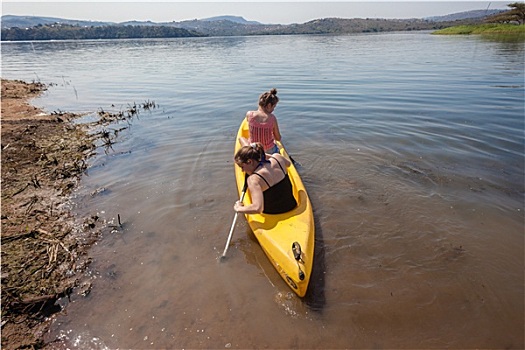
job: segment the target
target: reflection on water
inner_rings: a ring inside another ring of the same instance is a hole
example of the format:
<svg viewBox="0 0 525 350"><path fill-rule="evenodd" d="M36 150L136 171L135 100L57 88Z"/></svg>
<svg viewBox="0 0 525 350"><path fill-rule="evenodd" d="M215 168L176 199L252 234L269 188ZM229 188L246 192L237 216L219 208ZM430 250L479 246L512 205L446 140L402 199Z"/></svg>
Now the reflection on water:
<svg viewBox="0 0 525 350"><path fill-rule="evenodd" d="M394 33L377 35L214 38L146 40L2 43L2 77L56 83L36 104L48 109L95 113L99 110L124 110L127 106L152 99L158 106L136 118L107 153L101 148L75 196L79 216L96 214L112 224L120 214L124 228L104 235L90 253L94 261L79 283L92 283L88 297L74 296L64 315L58 317L48 338L62 337L64 348L445 348L523 348L524 298L523 258L524 194L524 44L495 41L481 37L433 36L426 33ZM244 220L238 220L226 261L218 262L233 218L232 206L236 198L232 159L234 136L246 110L255 108L259 93L277 86L281 101L276 112L287 149L302 166L298 169L313 204L317 237L314 269L308 294L302 301L291 292L267 260ZM118 130L122 125L112 125L107 130Z"/></svg>
<svg viewBox="0 0 525 350"><path fill-rule="evenodd" d="M525 34L522 33L518 34L514 34L497 33L491 34L481 35L480 38L485 41L493 42L505 45L512 44L512 46L506 46L506 48L511 48L518 54L523 55L523 43L525 40Z"/></svg>

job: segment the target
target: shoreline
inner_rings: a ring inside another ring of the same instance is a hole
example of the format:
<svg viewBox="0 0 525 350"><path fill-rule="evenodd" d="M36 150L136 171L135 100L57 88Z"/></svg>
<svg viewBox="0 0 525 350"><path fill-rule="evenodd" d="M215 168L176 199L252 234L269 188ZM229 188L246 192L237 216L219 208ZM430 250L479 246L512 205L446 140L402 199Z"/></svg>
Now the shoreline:
<svg viewBox="0 0 525 350"><path fill-rule="evenodd" d="M71 211L70 195L78 185L81 177L87 168L87 160L94 155L96 136L87 134L87 126L71 123L81 115L61 112L48 114L30 104L28 100L40 96L48 87L40 83L1 79L1 144L2 211L1 237L2 329L1 346L5 349L26 348L40 348L44 346L43 336L48 328L53 314L61 311L61 307L55 302L74 293L86 293L86 285L81 283L81 274L90 263L86 250L97 240L98 233L94 230L96 218L76 218Z"/></svg>

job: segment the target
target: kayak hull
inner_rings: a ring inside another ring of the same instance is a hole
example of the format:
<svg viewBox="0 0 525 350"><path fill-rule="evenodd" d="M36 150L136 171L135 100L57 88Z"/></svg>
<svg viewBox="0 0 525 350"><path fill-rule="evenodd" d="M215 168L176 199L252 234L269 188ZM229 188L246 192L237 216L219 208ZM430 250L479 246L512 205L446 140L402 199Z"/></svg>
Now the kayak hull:
<svg viewBox="0 0 525 350"><path fill-rule="evenodd" d="M288 173L292 184L294 196L298 204L296 208L286 213L280 214L245 214L248 224L266 255L274 267L286 283L298 296L303 297L306 293L310 279L313 264L315 237L315 230L312 206L303 183L292 161ZM238 130L237 137L235 141L235 153L241 148L239 137L249 138L248 122L244 118ZM235 166L235 174L238 191L240 197L244 185L245 175L240 167ZM290 160L289 156L281 143L276 141L281 155ZM243 201L246 205L251 203L251 197L248 189Z"/></svg>

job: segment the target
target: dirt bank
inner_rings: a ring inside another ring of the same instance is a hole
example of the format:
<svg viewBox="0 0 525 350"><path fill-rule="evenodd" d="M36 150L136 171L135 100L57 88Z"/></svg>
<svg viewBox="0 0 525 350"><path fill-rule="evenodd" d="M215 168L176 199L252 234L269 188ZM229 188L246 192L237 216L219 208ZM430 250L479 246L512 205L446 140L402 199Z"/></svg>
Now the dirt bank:
<svg viewBox="0 0 525 350"><path fill-rule="evenodd" d="M94 136L90 136L82 126L70 122L79 115L61 112L48 114L28 104L29 99L40 95L48 87L39 83L29 83L2 79L1 84L1 272L1 321L2 328L1 347L5 349L26 348L38 348L43 346L42 335L48 327L49 316L61 309L55 302L60 298L67 298L70 293L76 293L83 288L77 276L89 262L86 251L96 238L95 232L90 230L94 218L86 218L85 225L78 225L83 219L74 218L70 211L69 197L87 166L86 161L94 153Z"/></svg>

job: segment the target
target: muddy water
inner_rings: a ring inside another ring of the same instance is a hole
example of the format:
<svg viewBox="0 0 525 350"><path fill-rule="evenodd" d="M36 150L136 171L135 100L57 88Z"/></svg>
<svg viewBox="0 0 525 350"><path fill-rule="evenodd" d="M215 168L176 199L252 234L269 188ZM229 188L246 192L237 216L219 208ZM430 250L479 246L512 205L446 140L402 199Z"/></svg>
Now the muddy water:
<svg viewBox="0 0 525 350"><path fill-rule="evenodd" d="M91 251L92 265L82 281L91 285L89 296L74 296L47 336L58 340L56 347L85 349L136 348L522 348L524 316L524 214L524 142L524 43L489 41L474 37L436 37L424 32L336 37L316 36L65 42L2 43L2 74L6 77L58 83L41 99L34 101L47 109L91 112L91 118L98 108L120 110L131 104L153 99L159 107L142 113L129 124L108 126L107 130L123 129L110 149L100 148L74 197L77 215L99 215L101 221L115 225L120 215L123 227L105 234ZM234 137L244 112L253 107L260 92L277 86L281 100L276 111L287 148L297 162L314 208L317 238L314 270L308 295L301 300L291 292L270 265L243 219L239 220L226 261L219 261L233 217L232 206L236 199L232 157Z"/></svg>

